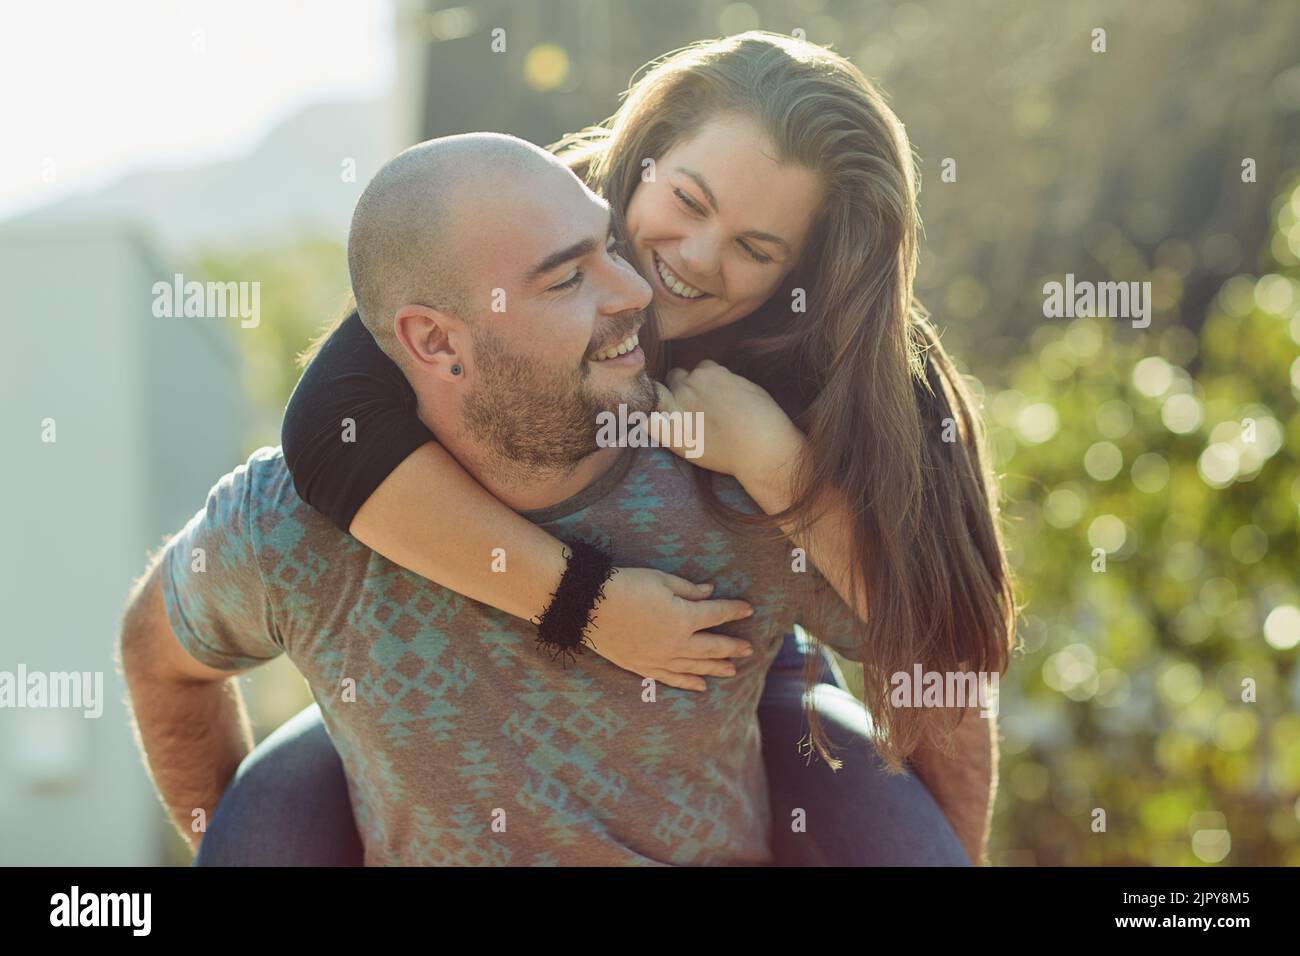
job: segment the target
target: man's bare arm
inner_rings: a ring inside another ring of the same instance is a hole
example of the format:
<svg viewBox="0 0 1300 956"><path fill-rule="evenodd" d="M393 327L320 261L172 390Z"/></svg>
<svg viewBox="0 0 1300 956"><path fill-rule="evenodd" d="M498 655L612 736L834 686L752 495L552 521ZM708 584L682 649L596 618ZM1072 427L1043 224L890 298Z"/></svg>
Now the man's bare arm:
<svg viewBox="0 0 1300 956"><path fill-rule="evenodd" d="M252 735L233 673L206 667L188 654L171 629L164 606L157 558L132 590L118 640L119 663L127 683L136 738L153 781L173 823L195 850L202 837L202 829L195 830L196 810L203 810L204 829L234 772L252 747Z"/></svg>
<svg viewBox="0 0 1300 956"><path fill-rule="evenodd" d="M922 746L907 759L940 806L974 865L984 865L997 779L996 717L981 718L978 707L971 707L953 732L951 757L933 746Z"/></svg>

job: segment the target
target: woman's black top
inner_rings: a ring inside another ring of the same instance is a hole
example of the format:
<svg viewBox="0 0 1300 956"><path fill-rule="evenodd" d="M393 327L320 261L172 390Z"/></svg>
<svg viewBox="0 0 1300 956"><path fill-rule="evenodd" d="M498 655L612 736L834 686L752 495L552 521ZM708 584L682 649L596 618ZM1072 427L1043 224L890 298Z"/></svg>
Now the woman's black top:
<svg viewBox="0 0 1300 956"><path fill-rule="evenodd" d="M285 461L299 496L347 533L358 510L390 473L418 447L437 439L418 417L416 395L398 366L385 354L354 311L326 340L297 383L285 410L281 439Z"/></svg>

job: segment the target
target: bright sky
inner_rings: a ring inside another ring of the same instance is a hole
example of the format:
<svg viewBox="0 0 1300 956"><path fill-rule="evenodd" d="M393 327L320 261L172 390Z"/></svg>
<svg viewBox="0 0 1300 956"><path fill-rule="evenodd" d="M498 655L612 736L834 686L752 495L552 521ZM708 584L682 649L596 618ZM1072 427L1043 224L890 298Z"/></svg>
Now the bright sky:
<svg viewBox="0 0 1300 956"><path fill-rule="evenodd" d="M394 78L393 9L387 0L134 0L124 4L97 0L28 0L4 6L0 25L0 219L71 193L96 189L130 171L157 166L186 166L238 155L251 148L280 121L307 104L324 100L373 99L390 91Z"/></svg>

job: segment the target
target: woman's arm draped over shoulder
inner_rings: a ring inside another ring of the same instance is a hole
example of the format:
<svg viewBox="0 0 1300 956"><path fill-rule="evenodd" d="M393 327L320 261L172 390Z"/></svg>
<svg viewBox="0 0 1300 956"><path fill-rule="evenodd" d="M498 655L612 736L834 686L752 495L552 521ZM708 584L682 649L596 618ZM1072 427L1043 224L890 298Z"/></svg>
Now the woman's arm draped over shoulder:
<svg viewBox="0 0 1300 956"><path fill-rule="evenodd" d="M287 407L281 441L297 494L349 534L397 564L462 595L528 621L541 614L557 588L566 566L565 545L503 504L479 484L438 443L416 414L416 396L401 371L383 352L354 312L331 334L304 373ZM733 676L736 668L724 659L752 652L748 642L704 631L752 612L742 600L702 600L711 589L653 569L621 567L606 587L589 635L596 652L618 666L678 688L705 690L704 676ZM492 570L494 548L507 548L509 574Z"/></svg>

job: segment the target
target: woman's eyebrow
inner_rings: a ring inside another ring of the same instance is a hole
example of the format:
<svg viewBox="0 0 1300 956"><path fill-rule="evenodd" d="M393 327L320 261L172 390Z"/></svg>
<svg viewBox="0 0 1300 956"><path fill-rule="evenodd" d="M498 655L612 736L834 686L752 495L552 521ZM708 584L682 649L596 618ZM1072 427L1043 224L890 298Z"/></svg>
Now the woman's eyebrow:
<svg viewBox="0 0 1300 956"><path fill-rule="evenodd" d="M714 194L704 177L699 172L680 166L675 168L676 172L682 173L692 179L704 194L706 200L715 213L720 211ZM789 243L777 235L759 230L748 230L741 235L761 241L773 242L781 246L788 252L792 251Z"/></svg>
<svg viewBox="0 0 1300 956"><path fill-rule="evenodd" d="M703 192L706 199L715 212L719 212L716 197L707 182L701 174L695 171L679 166L675 171L679 172L691 178Z"/></svg>
<svg viewBox="0 0 1300 956"><path fill-rule="evenodd" d="M785 249L787 253L792 251L790 244L785 240L777 235L757 230L750 230L742 233L743 236L761 241L768 241L780 245Z"/></svg>

